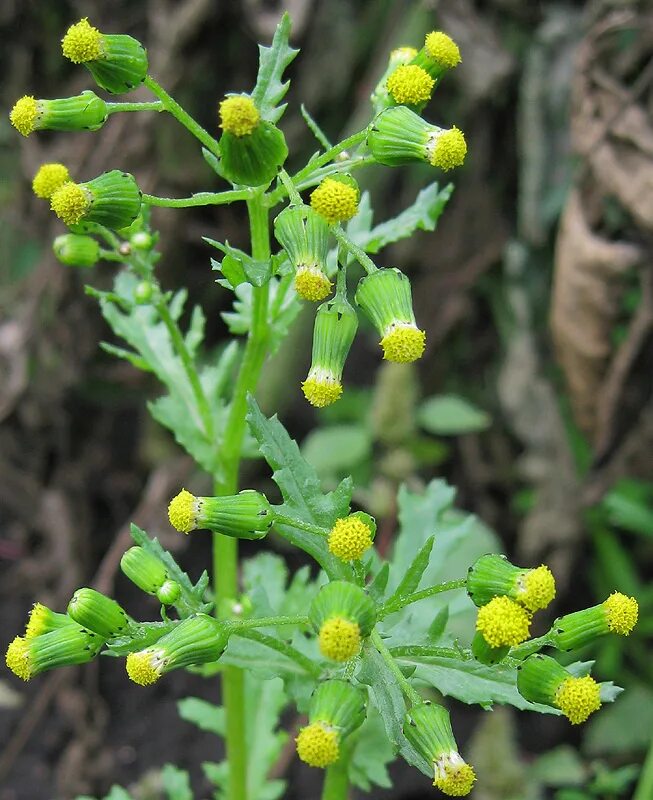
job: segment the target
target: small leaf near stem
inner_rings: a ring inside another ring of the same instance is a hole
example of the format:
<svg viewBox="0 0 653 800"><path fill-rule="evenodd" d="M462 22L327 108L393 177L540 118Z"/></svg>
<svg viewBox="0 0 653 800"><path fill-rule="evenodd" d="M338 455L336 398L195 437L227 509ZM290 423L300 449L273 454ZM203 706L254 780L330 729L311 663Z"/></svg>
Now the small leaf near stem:
<svg viewBox="0 0 653 800"><path fill-rule="evenodd" d="M405 606L440 593L461 588L465 588L467 582L465 578L455 580L441 583L410 594L387 603L380 609L379 618L381 619L401 609Z"/></svg>

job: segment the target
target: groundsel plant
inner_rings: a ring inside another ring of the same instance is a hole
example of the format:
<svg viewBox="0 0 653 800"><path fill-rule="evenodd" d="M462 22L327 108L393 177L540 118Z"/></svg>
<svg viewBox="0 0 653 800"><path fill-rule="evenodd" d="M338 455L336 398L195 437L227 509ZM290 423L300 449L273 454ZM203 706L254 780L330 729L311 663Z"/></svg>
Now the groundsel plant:
<svg viewBox="0 0 653 800"><path fill-rule="evenodd" d="M87 290L125 347L103 344L105 350L158 377L166 392L148 405L151 414L214 481L212 496L197 496L182 486L167 508L171 526L183 534L213 536L213 569L193 581L155 539L133 524L134 545L122 555L121 572L160 606L160 620L136 621L115 601L90 588L77 589L64 613L35 603L25 631L8 645L5 663L24 681L53 668L88 662L100 654L125 659L126 676L146 691L173 670L185 668L205 678L220 675L222 708L193 697L179 702L181 717L225 738L225 761L203 765L218 798L268 800L284 795L284 780L267 778L290 735L279 728L280 714L292 706L302 719L294 734L298 758L325 774L323 798L345 798L352 784L364 790L390 784L386 766L397 754L429 777L440 792L453 797L469 795L477 776L457 745L445 697L485 708L503 702L531 712L564 715L572 725L580 723L621 691L590 676L592 662L574 662L567 654L606 635L628 635L638 619L637 600L615 592L600 605L558 618L548 632L531 639L535 616L555 599L555 580L547 566L517 567L497 553L498 540L480 521L453 508L453 491L442 481L433 481L421 492L399 490L399 528L388 561L374 551L375 519L363 511L351 511L352 479L326 492L279 420L263 415L253 397L264 361L278 348L302 305L316 303L311 366L300 388L309 403L321 408L340 400L347 356L360 324L365 336L376 335L384 360L408 364L424 355L425 335L414 315L410 280L399 267L378 268L369 256L418 229L433 230L453 189L431 184L397 217L373 226L370 199L353 176L364 165L398 166L423 161L439 174L464 164L466 141L458 127L442 128L422 116L438 84L462 60L457 46L445 32L429 32L420 50L407 46L393 51L371 99L369 124L333 146L304 108L301 113L321 146L301 170L286 172L288 149L279 123L288 86L282 73L298 52L289 46L290 20L283 17L270 47L261 46L259 74L251 93L231 94L216 102L215 129L207 132L149 75L146 49L130 36L100 32L87 18L72 25L62 39L63 56L87 69L98 90L113 96L144 86L154 97L146 102L113 102L89 89L74 97L49 100L23 96L10 112L11 123L23 137L40 130L99 131L116 112L169 113L200 143L206 164L229 188L173 199L142 193L136 178L117 167L99 176L78 176L73 165L44 164L35 175L32 187L69 229L54 240L54 252L61 263L88 269L103 259L116 265L113 291ZM220 289L234 294L233 310L223 316L234 338L215 358L202 348L205 316L195 306L185 331L180 327L187 292L164 290L156 276L157 236L150 226L152 207L184 208L245 202L252 234L249 253L206 237L219 256L212 263ZM238 539L261 540L273 534L307 553L320 567L314 579L306 566L289 579L283 560L266 551L239 565ZM276 506L261 492L237 486L241 457L265 457L283 499ZM168 797L192 798L187 772L168 764L161 774Z"/></svg>

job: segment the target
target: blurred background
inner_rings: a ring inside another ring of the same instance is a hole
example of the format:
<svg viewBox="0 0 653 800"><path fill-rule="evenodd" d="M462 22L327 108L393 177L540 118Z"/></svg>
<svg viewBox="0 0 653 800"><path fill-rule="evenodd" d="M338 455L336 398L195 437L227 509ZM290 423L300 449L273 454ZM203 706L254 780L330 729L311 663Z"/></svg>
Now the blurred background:
<svg viewBox="0 0 653 800"><path fill-rule="evenodd" d="M174 121L155 114L115 115L98 134L36 134L23 141L9 124L7 113L19 96L66 97L91 86L88 74L60 57L60 40L68 25L86 15L101 31L131 33L148 47L152 74L208 129L216 133L216 104L225 92L251 90L257 70L257 41L269 42L282 10L290 10L299 56L290 68L289 108L282 122L295 170L317 148L298 111L302 102L333 141L365 125L371 112L368 99L393 47L420 44L426 31L442 28L458 42L464 62L443 81L425 114L434 123L463 128L470 148L466 165L451 175L456 188L435 233L420 233L382 254L382 265L400 265L412 278L418 320L427 332L427 354L417 367L380 367L373 336L358 336L346 370L350 390L332 410L315 414L298 390L310 359L311 313L303 314L264 376L259 398L266 411L277 411L327 484L350 472L359 483L357 501L380 518L380 548L391 545L397 485L444 477L458 488L457 503L496 530L508 555L523 565L551 564L560 589L548 622L561 613L602 601L613 588L639 597L642 620L629 640L607 641L581 655L597 659L596 674L628 688L623 697L577 731L559 718L458 708L461 745L480 775L475 800L630 798L653 732L653 589L645 577L653 565L653 326L653 3L616 0L522 2L518 0L308 0L49 2L6 0L0 4L2 118L0 122L0 552L3 647L21 630L34 599L63 610L74 588L91 584L113 594L137 616L141 598L116 571L132 519L159 537L192 574L209 562L209 538L173 536L165 518L166 501L191 474L190 461L148 416L144 402L158 391L149 377L101 351L98 341L113 339L84 283L109 288L113 269L108 263L84 273L56 263L50 245L62 227L29 187L40 163L61 160L82 180L114 167L133 172L144 191L170 197L221 187L192 140ZM192 771L198 798L209 795L199 764L218 759L216 740L177 718L175 700L191 692L215 700L213 683L176 672L147 692L126 681L123 664L105 658L84 668L58 671L22 686L4 670L0 678L0 800L43 800L105 794L113 782L130 786L144 777L138 797L148 797L148 773L170 760ZM247 247L244 209L154 210L154 225L161 230L160 278L165 289L186 285L208 314L209 345L218 346L228 333L221 317L232 297L214 284L203 234ZM397 214L433 176L427 167L364 169L358 176L373 198L377 221ZM291 778L288 799L317 797L316 777L287 751L276 771ZM392 770L397 789L373 792L375 798L429 797L428 780L399 764ZM250 485L266 486L267 469L253 461L243 476Z"/></svg>

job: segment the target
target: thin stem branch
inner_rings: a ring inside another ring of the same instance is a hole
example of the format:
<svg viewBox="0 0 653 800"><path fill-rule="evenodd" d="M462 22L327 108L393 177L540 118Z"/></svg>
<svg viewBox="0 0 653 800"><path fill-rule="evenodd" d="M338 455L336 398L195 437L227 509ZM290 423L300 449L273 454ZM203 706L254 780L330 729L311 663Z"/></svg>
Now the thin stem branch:
<svg viewBox="0 0 653 800"><path fill-rule="evenodd" d="M367 272L369 275L378 269L370 257L346 235L344 231L340 225L334 225L331 229L333 234L339 243L350 252Z"/></svg>
<svg viewBox="0 0 653 800"><path fill-rule="evenodd" d="M395 660L383 642L378 631L374 629L370 636L371 643L379 653L394 676L402 691L411 705L422 703L422 699L403 674L400 669Z"/></svg>
<svg viewBox="0 0 653 800"><path fill-rule="evenodd" d="M142 201L150 206L177 208L185 208L201 206L229 204L235 201L246 200L250 199L253 195L250 189L243 190L234 190L217 193L206 192L196 193L189 197L185 198L167 198L155 196L147 194L142 194Z"/></svg>
<svg viewBox="0 0 653 800"><path fill-rule="evenodd" d="M318 169L334 160L337 155L360 144L366 137L368 133L368 128L364 129L342 140L309 163L292 177L292 181L296 185L306 178Z"/></svg>
<svg viewBox="0 0 653 800"><path fill-rule="evenodd" d="M527 641L520 645L512 648L509 652L509 657L518 660L522 660L542 649L544 647L552 644L551 635L550 637L551 631L550 631L543 635Z"/></svg>
<svg viewBox="0 0 653 800"><path fill-rule="evenodd" d="M235 630L233 634L259 643L282 654L292 660L306 672L315 678L319 678L321 674L321 668L309 658L291 645L284 641L252 629L246 629L244 630Z"/></svg>
<svg viewBox="0 0 653 800"><path fill-rule="evenodd" d="M191 133L212 153L219 158L220 154L218 141L214 138L181 107L149 74L144 78L144 84L162 103L165 109L173 116Z"/></svg>
<svg viewBox="0 0 653 800"><path fill-rule="evenodd" d="M328 535L329 531L326 529L308 522L281 514L275 511L275 521L282 524L313 534L324 537Z"/></svg>
<svg viewBox="0 0 653 800"><path fill-rule="evenodd" d="M119 112L153 111L160 112L166 110L162 101L158 100L157 101L143 102L110 102L106 103L108 113L111 114Z"/></svg>
<svg viewBox="0 0 653 800"><path fill-rule="evenodd" d="M411 604L440 593L466 587L466 578L455 580L441 583L396 599L387 603L380 609L379 618L381 619L390 614L400 610L407 605Z"/></svg>
<svg viewBox="0 0 653 800"><path fill-rule="evenodd" d="M171 338L174 348L181 360L192 390L200 417L204 433L208 441L212 441L214 432L213 427L213 420L209 404L200 382L195 363L187 347L178 325L171 315L167 304L163 298L159 298L154 305L159 316L165 325Z"/></svg>
<svg viewBox="0 0 653 800"><path fill-rule="evenodd" d="M293 615L289 616L278 616L231 620L230 625L236 634L241 630L265 627L274 627L290 625L297 626L304 626L309 624L309 618L305 615Z"/></svg>
<svg viewBox="0 0 653 800"><path fill-rule="evenodd" d="M278 176L286 190L292 204L296 205L300 205L302 202L301 198L288 173L284 169L280 169Z"/></svg>
<svg viewBox="0 0 653 800"><path fill-rule="evenodd" d="M113 251L106 250L101 248L99 252L99 258L106 261L110 261L124 263L125 261L125 257Z"/></svg>

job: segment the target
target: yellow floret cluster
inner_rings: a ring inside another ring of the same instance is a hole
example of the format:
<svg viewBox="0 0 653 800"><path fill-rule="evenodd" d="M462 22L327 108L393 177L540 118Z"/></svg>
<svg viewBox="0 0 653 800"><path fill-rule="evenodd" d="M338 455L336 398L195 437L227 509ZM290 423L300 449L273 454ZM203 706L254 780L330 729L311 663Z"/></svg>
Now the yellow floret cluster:
<svg viewBox="0 0 653 800"><path fill-rule="evenodd" d="M51 203L51 208L60 219L67 225L76 225L82 220L89 210L91 203L90 192L82 186L73 182L68 181L53 193L50 199Z"/></svg>
<svg viewBox="0 0 653 800"><path fill-rule="evenodd" d="M319 721L301 728L295 740L297 752L300 759L312 767L324 768L336 762L339 756L339 738L337 732Z"/></svg>
<svg viewBox="0 0 653 800"><path fill-rule="evenodd" d="M133 682L143 686L150 685L155 682L160 678L161 674L153 665L155 651L151 650L144 650L139 652L131 653L127 656L126 665L126 670L129 677Z"/></svg>
<svg viewBox="0 0 653 800"><path fill-rule="evenodd" d="M606 622L610 631L622 635L629 635L637 622L638 618L638 605L637 601L634 597L630 597L618 592L614 592L602 603L606 616Z"/></svg>
<svg viewBox="0 0 653 800"><path fill-rule="evenodd" d="M554 598L556 594L556 589L555 580L549 568L545 564L540 566L527 572L523 579L516 599L530 611L533 612L546 608Z"/></svg>
<svg viewBox="0 0 653 800"><path fill-rule="evenodd" d="M455 125L449 130L445 130L436 134L433 138L432 142L427 143L427 151L430 164L443 170L447 171L460 166L464 163L467 151L466 141L463 133Z"/></svg>
<svg viewBox="0 0 653 800"><path fill-rule="evenodd" d="M337 401L342 394L343 390L341 382L333 378L321 377L313 377L309 376L301 385L304 395L310 404L318 408L326 407Z"/></svg>
<svg viewBox="0 0 653 800"><path fill-rule="evenodd" d="M325 178L311 194L310 203L313 209L331 224L347 221L357 214L359 195L354 187L331 178Z"/></svg>
<svg viewBox="0 0 653 800"><path fill-rule="evenodd" d="M412 105L419 105L426 102L430 99L435 83L434 79L421 67L417 65L399 65L389 77L386 84L389 93L397 104Z"/></svg>
<svg viewBox="0 0 653 800"><path fill-rule="evenodd" d="M488 603L479 609L477 618L476 629L483 637L489 646L494 648L518 645L527 639L529 635L531 617L527 610L517 603L504 595L494 598Z"/></svg>
<svg viewBox="0 0 653 800"><path fill-rule="evenodd" d="M372 533L368 525L361 519L355 515L337 520L328 537L328 545L330 552L342 561L349 561L360 558L372 546Z"/></svg>
<svg viewBox="0 0 653 800"><path fill-rule="evenodd" d="M440 65L449 69L454 67L461 62L460 50L457 44L446 33L439 31L432 31L425 37L425 48L428 55L431 59Z"/></svg>
<svg viewBox="0 0 653 800"><path fill-rule="evenodd" d="M381 340L380 344L384 353L384 359L397 363L410 363L420 358L424 353L426 337L424 332L411 323L396 323L390 327Z"/></svg>
<svg viewBox="0 0 653 800"><path fill-rule="evenodd" d="M303 265L298 268L295 276L294 283L295 289L298 295L303 299L313 302L319 302L328 296L331 290L332 284L330 280L319 267L313 265L307 266Z"/></svg>
<svg viewBox="0 0 653 800"><path fill-rule="evenodd" d="M172 500L168 507L168 515L171 525L179 532L189 533L195 529L196 525L196 520L197 498L191 493L183 488Z"/></svg>
<svg viewBox="0 0 653 800"><path fill-rule="evenodd" d="M28 623L25 632L25 639L31 639L48 631L46 621L51 612L47 607L37 601L30 612Z"/></svg>
<svg viewBox="0 0 653 800"><path fill-rule="evenodd" d="M32 676L32 672L29 643L24 637L15 637L8 647L6 654L6 665L15 675L25 681L28 681Z"/></svg>
<svg viewBox="0 0 653 800"><path fill-rule="evenodd" d="M89 23L88 18L84 18L69 28L62 40L62 49L63 55L74 63L81 63L96 60L102 55L102 48L101 35L100 31Z"/></svg>
<svg viewBox="0 0 653 800"><path fill-rule="evenodd" d="M226 132L238 137L249 135L256 129L260 121L260 114L253 101L249 96L242 95L228 97L222 101L219 106L220 126Z"/></svg>
<svg viewBox="0 0 653 800"><path fill-rule="evenodd" d="M463 762L460 764L453 764L444 766L436 771L433 785L440 789L444 794L457 797L463 796L467 796L470 792L476 779L475 771L471 766Z"/></svg>
<svg viewBox="0 0 653 800"><path fill-rule="evenodd" d="M37 101L33 96L22 96L15 104L10 113L10 122L17 131L26 137L35 130L36 124L39 114L39 109Z"/></svg>
<svg viewBox="0 0 653 800"><path fill-rule="evenodd" d="M38 197L44 199L49 199L54 193L58 189L70 180L70 175L66 166L59 163L49 163L41 166L33 178L32 187L34 194Z"/></svg>
<svg viewBox="0 0 653 800"><path fill-rule="evenodd" d="M322 654L326 657L338 662L347 661L359 652L361 641L360 628L356 622L340 617L333 617L322 624L319 633L319 647Z"/></svg>
<svg viewBox="0 0 653 800"><path fill-rule="evenodd" d="M591 714L599 709L601 705L600 694L600 685L590 676L579 677L571 677L562 681L555 694L554 703L569 720L573 724L579 724L585 721Z"/></svg>

